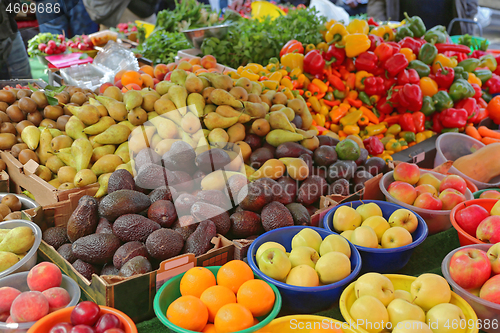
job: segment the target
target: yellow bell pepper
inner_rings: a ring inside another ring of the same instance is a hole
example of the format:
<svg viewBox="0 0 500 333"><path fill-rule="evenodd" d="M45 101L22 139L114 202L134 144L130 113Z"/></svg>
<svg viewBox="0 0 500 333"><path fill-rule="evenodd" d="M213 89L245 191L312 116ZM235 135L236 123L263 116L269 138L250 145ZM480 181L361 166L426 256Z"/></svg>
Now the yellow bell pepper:
<svg viewBox="0 0 500 333"><path fill-rule="evenodd" d="M427 139L432 137L432 135L433 137L435 133L433 131L427 130L423 132L422 132L426 137Z"/></svg>
<svg viewBox="0 0 500 333"><path fill-rule="evenodd" d="M343 130L345 134L350 135L355 135L359 134L360 130L358 126L356 125L346 125L348 126L344 126Z"/></svg>
<svg viewBox="0 0 500 333"><path fill-rule="evenodd" d="M283 55L281 58L281 63L285 68L289 68L291 70L295 69L293 68L298 68L302 71L303 69L304 55L299 53L290 53Z"/></svg>
<svg viewBox="0 0 500 333"><path fill-rule="evenodd" d="M370 48L371 44L370 40L369 40L367 35L358 33L354 34L350 34L345 36L343 40L345 43L346 56L352 58L353 58L366 51Z"/></svg>
<svg viewBox="0 0 500 333"><path fill-rule="evenodd" d="M329 111L328 107L325 105L321 105L321 107L319 113L325 115L325 116L328 115ZM320 102L321 104L321 101Z"/></svg>
<svg viewBox="0 0 500 333"><path fill-rule="evenodd" d="M284 87L286 88L282 89L282 92L286 95L288 99L294 99L295 97L291 90L291 89Z"/></svg>
<svg viewBox="0 0 500 333"><path fill-rule="evenodd" d="M386 124L381 123L379 124L366 126L365 130L367 131L367 135L370 136L378 135L379 134L383 134L387 129L385 125Z"/></svg>
<svg viewBox="0 0 500 333"><path fill-rule="evenodd" d="M288 71L285 69L282 68L278 71L282 74L282 78L284 76L286 76L288 75Z"/></svg>
<svg viewBox="0 0 500 333"><path fill-rule="evenodd" d="M340 125L336 124L331 124L330 126L330 130L333 132L338 133L341 128Z"/></svg>
<svg viewBox="0 0 500 333"><path fill-rule="evenodd" d="M237 73L240 74L241 74L241 73L245 68L243 66L239 66L237 69Z"/></svg>
<svg viewBox="0 0 500 333"><path fill-rule="evenodd" d="M316 45L316 49L326 52L327 52L329 47L327 43L323 42L321 42Z"/></svg>
<svg viewBox="0 0 500 333"><path fill-rule="evenodd" d="M292 80L298 80L299 76L302 74L302 70L299 68L295 68L290 71L289 75Z"/></svg>
<svg viewBox="0 0 500 333"><path fill-rule="evenodd" d="M372 76L374 75L365 71L358 71L357 73L356 71L355 87L359 90L363 90L365 89L365 85L363 84L363 80L368 77Z"/></svg>
<svg viewBox="0 0 500 333"><path fill-rule="evenodd" d="M322 126L324 126L326 121L326 117L323 115L318 113L314 115L313 114L313 119L315 120L317 125Z"/></svg>
<svg viewBox="0 0 500 333"><path fill-rule="evenodd" d="M443 67L449 67L453 68L457 66L458 63L456 58L450 58L446 56L443 54L439 53L434 60L432 66L432 71L434 74L441 68L438 62L440 62Z"/></svg>
<svg viewBox="0 0 500 333"><path fill-rule="evenodd" d="M317 97L313 96L306 101L311 104L311 108L312 108L314 112L318 112L319 113L321 109L321 105Z"/></svg>
<svg viewBox="0 0 500 333"><path fill-rule="evenodd" d="M361 110L359 110L349 113L340 120L340 122L344 127L350 125L356 125L359 120L362 116L363 114Z"/></svg>
<svg viewBox="0 0 500 333"><path fill-rule="evenodd" d="M481 88L482 84L482 81L473 73L468 73L468 82L472 84L474 83L479 85Z"/></svg>
<svg viewBox="0 0 500 333"><path fill-rule="evenodd" d="M416 60L416 56L410 48L401 48L400 53L401 53L405 56L409 63L410 61Z"/></svg>
<svg viewBox="0 0 500 333"><path fill-rule="evenodd" d="M332 44L341 41L348 33L344 25L340 23L335 23L328 31L325 36L325 40L328 44Z"/></svg>
<svg viewBox="0 0 500 333"><path fill-rule="evenodd" d="M289 90L293 90L293 85L290 79L288 78L283 78L282 80L281 78L280 84L286 88L291 89Z"/></svg>
<svg viewBox="0 0 500 333"><path fill-rule="evenodd" d="M236 72L231 72L233 71L227 73L227 75L231 77L234 80L236 80L240 78L242 76Z"/></svg>
<svg viewBox="0 0 500 333"><path fill-rule="evenodd" d="M277 90L279 86L279 82L278 81L270 80L266 80L262 81L258 81L261 82L265 88L272 90Z"/></svg>
<svg viewBox="0 0 500 333"><path fill-rule="evenodd" d="M315 85L319 88L321 94L322 93L326 93L328 89L328 86L322 81L318 79L313 79L312 82Z"/></svg>
<svg viewBox="0 0 500 333"><path fill-rule="evenodd" d="M363 34L367 35L369 31L369 26L367 20L355 19L351 21L350 22L346 29L349 34L354 34L356 33Z"/></svg>
<svg viewBox="0 0 500 333"><path fill-rule="evenodd" d="M260 77L259 75L254 73L247 69L243 70L240 75L242 76L240 77L245 77L252 81L258 81Z"/></svg>
<svg viewBox="0 0 500 333"><path fill-rule="evenodd" d="M384 41L390 41L394 40L395 35L393 29L387 25L382 25L372 29L372 30L368 33L373 35L378 36L384 39Z"/></svg>
<svg viewBox="0 0 500 333"><path fill-rule="evenodd" d="M245 66L245 69L247 69L255 73L257 73L263 70L264 69L262 65L255 63L250 63Z"/></svg>
<svg viewBox="0 0 500 333"><path fill-rule="evenodd" d="M269 80L281 81L282 77L282 73L278 71L275 72L268 76Z"/></svg>
<svg viewBox="0 0 500 333"><path fill-rule="evenodd" d="M311 51L314 50L315 50L316 46L313 44L309 44L305 47L304 52L306 54Z"/></svg>
<svg viewBox="0 0 500 333"><path fill-rule="evenodd" d="M432 97L433 96L438 92L438 85L432 78L428 77L422 77L420 80L420 87L423 95Z"/></svg>
<svg viewBox="0 0 500 333"><path fill-rule="evenodd" d="M330 29L333 25L337 23L337 21L333 19L332 19L328 21L325 25L326 30L330 30Z"/></svg>
<svg viewBox="0 0 500 333"><path fill-rule="evenodd" d="M401 126L398 124L392 124L388 129L386 133L386 136L393 135L393 136L399 134L397 133L401 132Z"/></svg>
<svg viewBox="0 0 500 333"><path fill-rule="evenodd" d="M419 143L427 139L425 136L426 135L422 132L418 133L416 135L416 142Z"/></svg>
<svg viewBox="0 0 500 333"><path fill-rule="evenodd" d="M385 146L385 147L389 154L395 153L401 151L401 143L395 139L392 139L388 141Z"/></svg>

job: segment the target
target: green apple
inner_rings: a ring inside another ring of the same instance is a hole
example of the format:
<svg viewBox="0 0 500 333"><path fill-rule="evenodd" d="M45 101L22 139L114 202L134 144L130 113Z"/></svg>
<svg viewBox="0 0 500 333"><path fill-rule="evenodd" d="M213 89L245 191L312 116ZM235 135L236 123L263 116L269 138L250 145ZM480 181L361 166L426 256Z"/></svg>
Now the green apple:
<svg viewBox="0 0 500 333"><path fill-rule="evenodd" d="M362 219L360 214L356 210L351 207L347 206L341 206L335 211L333 219L333 225L334 229L338 232L342 232L348 230L353 230L361 225L361 221Z"/></svg>
<svg viewBox="0 0 500 333"><path fill-rule="evenodd" d="M299 266L292 268L286 278L286 283L292 285L304 287L314 287L319 285L319 278L315 270L311 267L307 265L299 265Z"/></svg>
<svg viewBox="0 0 500 333"><path fill-rule="evenodd" d="M301 265L308 265L314 268L319 258L317 251L312 248L304 246L294 248L290 253L289 258L292 268Z"/></svg>
<svg viewBox="0 0 500 333"><path fill-rule="evenodd" d="M387 306L387 310L389 314L389 319L391 323L393 328L397 326L398 323L407 320L416 320L421 322L425 322L425 313L420 307L400 298L396 298Z"/></svg>
<svg viewBox="0 0 500 333"><path fill-rule="evenodd" d="M339 235L341 236L350 241L351 241L351 237L353 233L353 230L347 230L343 232Z"/></svg>
<svg viewBox="0 0 500 333"><path fill-rule="evenodd" d="M433 175L429 173L424 173L426 174L421 175L419 180L416 184L415 186L417 186L425 184L429 184L433 186L438 192L440 188L441 181L438 179Z"/></svg>
<svg viewBox="0 0 500 333"><path fill-rule="evenodd" d="M350 246L346 239L340 235L328 235L322 242L320 246L319 254L322 256L330 252L340 252L345 254L349 259L351 255L351 251Z"/></svg>
<svg viewBox="0 0 500 333"><path fill-rule="evenodd" d="M258 265L261 256L263 252L270 248L276 248L280 249L284 252L286 252L286 250L284 246L276 242L267 242L263 244L257 249L256 256L256 260Z"/></svg>
<svg viewBox="0 0 500 333"><path fill-rule="evenodd" d="M383 303L375 297L369 295L365 295L360 297L354 302L349 310L351 316L359 327L360 327L371 333L377 333L383 331L389 319L389 315L387 310Z"/></svg>
<svg viewBox="0 0 500 333"><path fill-rule="evenodd" d="M495 203L495 204L492 208L490 212L490 215L500 216L500 200Z"/></svg>
<svg viewBox="0 0 500 333"><path fill-rule="evenodd" d="M356 245L361 246L372 248L377 248L378 246L378 239L376 234L374 230L371 228L367 226L360 226L354 230L350 238L351 242Z"/></svg>
<svg viewBox="0 0 500 333"><path fill-rule="evenodd" d="M363 204L357 207L356 210L360 215L362 219L362 221L364 221L370 217L374 216L378 216L382 217L383 216L382 212L380 208L377 204L373 203L369 203L367 204Z"/></svg>
<svg viewBox="0 0 500 333"><path fill-rule="evenodd" d="M500 243L497 243L492 246L491 246L487 252L487 256L491 264L491 267L493 274L500 274Z"/></svg>
<svg viewBox="0 0 500 333"><path fill-rule="evenodd" d="M381 274L372 272L373 273L367 273L358 278L358 279L355 283L354 288L356 297L359 298L365 295L369 295L374 297L381 301L384 306L388 306L390 302L394 299L394 293L395 289L391 280L385 276Z"/></svg>
<svg viewBox="0 0 500 333"><path fill-rule="evenodd" d="M411 234L405 228L401 227L392 227L385 231L383 235L381 240L381 244L383 248L395 248L404 246L412 243L413 239Z"/></svg>
<svg viewBox="0 0 500 333"><path fill-rule="evenodd" d="M375 232L377 236L379 244L386 229L387 231L390 227L390 226L386 219L380 216L371 216L363 221L361 225L362 226L367 226L372 228Z"/></svg>
<svg viewBox="0 0 500 333"><path fill-rule="evenodd" d="M407 320L399 323L397 327L393 329L392 333L433 333L433 332L426 323L421 322L419 321L411 320Z"/></svg>
<svg viewBox="0 0 500 333"><path fill-rule="evenodd" d="M428 311L435 306L442 303L448 303L451 299L451 290L449 284L443 277L436 274L426 273L421 275L415 280L412 282L410 291L412 297L413 303L421 307L424 311Z"/></svg>
<svg viewBox="0 0 500 333"><path fill-rule="evenodd" d="M344 254L340 252L330 252L320 257L316 264L315 269L320 280L321 284L329 284L337 282L347 277L351 272L351 264L349 258Z"/></svg>
<svg viewBox="0 0 500 333"><path fill-rule="evenodd" d="M388 223L392 227L398 226L407 229L411 234L417 229L418 223L418 219L414 213L407 209L399 209L394 212L390 215Z"/></svg>
<svg viewBox="0 0 500 333"><path fill-rule="evenodd" d="M269 248L262 253L261 258L259 262L259 268L263 273L271 278L282 281L286 278L291 269L291 263L286 253L282 249L276 248Z"/></svg>
<svg viewBox="0 0 500 333"><path fill-rule="evenodd" d="M462 310L456 305L449 303L442 303L437 305L436 305L429 310L426 315L426 321L429 326L434 333L465 333L468 327L466 318Z"/></svg>
<svg viewBox="0 0 500 333"><path fill-rule="evenodd" d="M310 228L304 228L292 238L291 247L292 245L292 250L297 247L305 246L313 248L314 250L318 252L322 241L322 237L314 230Z"/></svg>
<svg viewBox="0 0 500 333"><path fill-rule="evenodd" d="M412 298L410 292L409 292L405 290L397 289L394 293L394 298L397 299L402 299L407 301L411 303L412 302Z"/></svg>

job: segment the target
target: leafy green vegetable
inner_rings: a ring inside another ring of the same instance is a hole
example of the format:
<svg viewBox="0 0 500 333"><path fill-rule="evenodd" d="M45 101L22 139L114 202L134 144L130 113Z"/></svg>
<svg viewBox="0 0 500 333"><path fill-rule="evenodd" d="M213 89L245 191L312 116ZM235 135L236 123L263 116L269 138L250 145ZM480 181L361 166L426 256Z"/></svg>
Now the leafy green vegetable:
<svg viewBox="0 0 500 333"><path fill-rule="evenodd" d="M164 10L158 13L155 29L163 29L169 32L180 32L184 30L211 26L219 23L219 13L212 11L209 5L199 3L197 0L183 0L181 1L175 0L176 5L174 10Z"/></svg>
<svg viewBox="0 0 500 333"><path fill-rule="evenodd" d="M66 87L66 86L55 87L51 85L47 85L44 89L43 92L45 95L49 104L50 105L55 106L59 104L59 102L54 96L62 92ZM33 91L37 91L40 89L35 88L31 83L28 83L28 87Z"/></svg>
<svg viewBox="0 0 500 333"><path fill-rule="evenodd" d="M155 31L142 43L138 46L137 51L145 57L153 62L153 65L161 63L167 64L173 62L178 51L191 48L191 46L185 37L183 33L177 32L169 32L164 29L155 29Z"/></svg>

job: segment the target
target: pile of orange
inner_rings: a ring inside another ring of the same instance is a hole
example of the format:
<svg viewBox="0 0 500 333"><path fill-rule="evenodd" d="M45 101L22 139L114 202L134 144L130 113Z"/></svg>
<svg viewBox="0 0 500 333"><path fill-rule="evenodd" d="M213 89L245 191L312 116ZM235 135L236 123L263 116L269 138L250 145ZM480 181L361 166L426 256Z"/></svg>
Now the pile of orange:
<svg viewBox="0 0 500 333"><path fill-rule="evenodd" d="M224 333L237 332L248 328L258 323L257 318L268 314L273 308L275 301L275 295L273 289L265 282L254 278L252 270L245 262L238 260L233 260L220 267L216 277L208 268L198 267L192 268L185 273L180 282L180 292L182 296L170 304L166 313L167 318L174 324L185 329L199 332L218 333Z"/></svg>

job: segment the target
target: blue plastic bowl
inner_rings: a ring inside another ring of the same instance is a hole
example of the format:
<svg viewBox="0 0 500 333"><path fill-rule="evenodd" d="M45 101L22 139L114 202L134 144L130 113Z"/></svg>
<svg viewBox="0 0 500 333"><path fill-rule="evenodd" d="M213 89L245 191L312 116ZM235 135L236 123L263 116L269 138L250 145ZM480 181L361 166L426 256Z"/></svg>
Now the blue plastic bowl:
<svg viewBox="0 0 500 333"><path fill-rule="evenodd" d="M416 216L418 220L418 224L417 229L412 233L413 243L398 248L388 249L371 248L354 245L359 251L363 263L362 272L394 273L403 268L408 262L414 249L425 240L428 234L428 227L424 220L417 214L413 212ZM335 233L333 226L333 219L336 209L342 206L348 205L355 209L362 204L375 203L379 206L382 211L384 218L388 219L393 212L399 209L406 209L403 207L386 201L370 200L363 200L344 203L333 208L326 214L323 220L323 227L328 230Z"/></svg>
<svg viewBox="0 0 500 333"><path fill-rule="evenodd" d="M335 283L327 285L315 287L302 287L290 285L271 278L261 272L256 263L255 256L258 249L262 244L272 241L282 244L288 252L290 252L292 239L298 232L305 228L310 228L318 232L323 239L334 233L318 227L298 226L291 226L276 229L265 233L254 240L250 246L247 257L250 266L257 276L263 280L276 286L280 292L282 299L282 309L297 314L304 314L315 313L329 308L337 302L342 292L356 277L360 271L361 267L361 257L357 249L350 242L351 252L351 274L344 279Z"/></svg>

